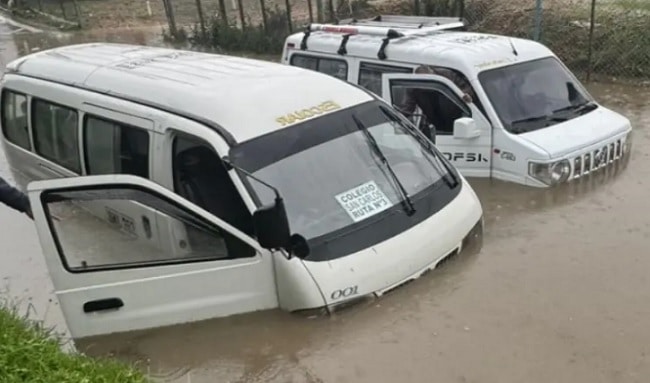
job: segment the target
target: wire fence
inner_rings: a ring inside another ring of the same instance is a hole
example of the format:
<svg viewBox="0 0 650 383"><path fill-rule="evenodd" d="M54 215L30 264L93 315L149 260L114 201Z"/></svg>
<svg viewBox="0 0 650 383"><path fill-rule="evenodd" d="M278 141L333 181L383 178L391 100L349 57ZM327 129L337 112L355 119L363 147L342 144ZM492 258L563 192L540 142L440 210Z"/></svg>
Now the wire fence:
<svg viewBox="0 0 650 383"><path fill-rule="evenodd" d="M303 27L310 22L338 22L343 19L369 17L379 14L409 14L433 16L456 16L466 18L470 30L534 39L546 45L558 55L572 70L588 80L594 75L650 80L650 1L646 0L402 0L385 1L353 0L160 0L169 4L175 15L183 15L181 24L202 25L199 36L206 36L208 30L215 32L208 38L196 38L197 45L229 46L223 28L214 27L216 24L263 31L264 37L279 40L264 45L278 50L285 35ZM238 47L255 50L256 46L245 46L240 39ZM254 39L253 44L260 43Z"/></svg>
<svg viewBox="0 0 650 383"><path fill-rule="evenodd" d="M370 17L380 14L443 16L458 16L466 19L470 30L528 38L540 41L554 51L575 73L587 79L597 76L650 81L650 0L0 0L0 4L48 14L58 19L77 24L85 28L140 25L144 23L157 22L167 25L166 34L173 39L187 39L197 48L217 48L233 51L250 51L258 53L278 53L287 34L303 29L310 22L338 22L344 19Z"/></svg>

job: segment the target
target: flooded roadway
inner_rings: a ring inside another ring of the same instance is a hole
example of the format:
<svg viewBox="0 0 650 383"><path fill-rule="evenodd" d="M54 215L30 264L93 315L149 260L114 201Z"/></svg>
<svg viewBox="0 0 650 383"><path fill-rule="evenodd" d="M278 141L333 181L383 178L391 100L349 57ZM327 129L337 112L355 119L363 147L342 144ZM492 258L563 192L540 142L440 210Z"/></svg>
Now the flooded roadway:
<svg viewBox="0 0 650 383"><path fill-rule="evenodd" d="M480 254L462 258L381 299L329 318L309 319L275 311L202 322L202 323L80 341L76 347L93 355L113 355L136 363L162 381L179 382L388 382L569 382L573 383L622 382L647 382L650 375L650 238L650 89L592 84L589 88L602 103L630 117L635 128L633 152L628 168L610 181L551 191L532 190L501 182L479 181L472 182L484 205L487 222L484 245ZM63 326L32 223L25 217L2 207L0 279L10 288L9 294L31 300L38 316L48 323ZM133 41L128 33L43 38L33 35L2 35L4 64L19 50L97 39ZM1 174L10 178L2 156ZM137 34L150 42L144 31Z"/></svg>

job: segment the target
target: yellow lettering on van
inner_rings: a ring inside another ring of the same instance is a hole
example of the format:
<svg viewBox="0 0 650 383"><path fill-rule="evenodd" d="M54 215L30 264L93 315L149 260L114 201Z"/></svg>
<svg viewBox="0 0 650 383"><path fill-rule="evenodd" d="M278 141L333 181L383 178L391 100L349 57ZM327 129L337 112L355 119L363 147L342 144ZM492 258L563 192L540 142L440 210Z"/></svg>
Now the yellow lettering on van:
<svg viewBox="0 0 650 383"><path fill-rule="evenodd" d="M300 110L295 111L286 115L276 118L276 122L277 122L282 126L290 125L298 121L300 121L335 110L341 107L336 103L334 101L328 100L316 106L311 107Z"/></svg>

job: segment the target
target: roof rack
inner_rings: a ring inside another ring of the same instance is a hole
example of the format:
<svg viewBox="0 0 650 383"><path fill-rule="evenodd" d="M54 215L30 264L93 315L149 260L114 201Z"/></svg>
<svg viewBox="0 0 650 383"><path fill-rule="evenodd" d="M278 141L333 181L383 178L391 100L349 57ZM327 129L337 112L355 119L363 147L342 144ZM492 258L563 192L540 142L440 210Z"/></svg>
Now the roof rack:
<svg viewBox="0 0 650 383"><path fill-rule="evenodd" d="M353 18L341 20L339 24L344 25L367 26L386 27L410 29L419 29L427 27L444 27L443 30L458 29L464 29L466 26L466 22L463 18L453 17L439 17L417 16L387 15L378 15L374 17L365 19L357 19Z"/></svg>
<svg viewBox="0 0 650 383"><path fill-rule="evenodd" d="M347 53L346 46L349 37L353 35L362 35L383 37L381 45L377 55L380 60L386 59L385 49L390 40L417 34L432 32L437 32L451 30L466 30L466 22L462 19L451 17L430 17L379 15L373 18L361 20L351 19L341 21L339 24L327 24L313 23L308 25L305 31L301 42L300 49L307 50L307 40L312 32L326 32L343 34L341 44L338 50L338 54L343 55Z"/></svg>

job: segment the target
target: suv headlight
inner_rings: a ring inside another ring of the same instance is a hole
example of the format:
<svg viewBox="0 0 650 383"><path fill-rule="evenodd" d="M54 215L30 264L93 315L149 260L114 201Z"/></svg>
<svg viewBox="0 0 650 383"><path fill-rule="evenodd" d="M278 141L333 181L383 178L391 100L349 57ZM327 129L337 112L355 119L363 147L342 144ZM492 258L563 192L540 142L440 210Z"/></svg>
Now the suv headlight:
<svg viewBox="0 0 650 383"><path fill-rule="evenodd" d="M545 163L529 162L529 167L528 171L530 176L550 186L568 181L571 171L570 163L567 159L552 163Z"/></svg>

